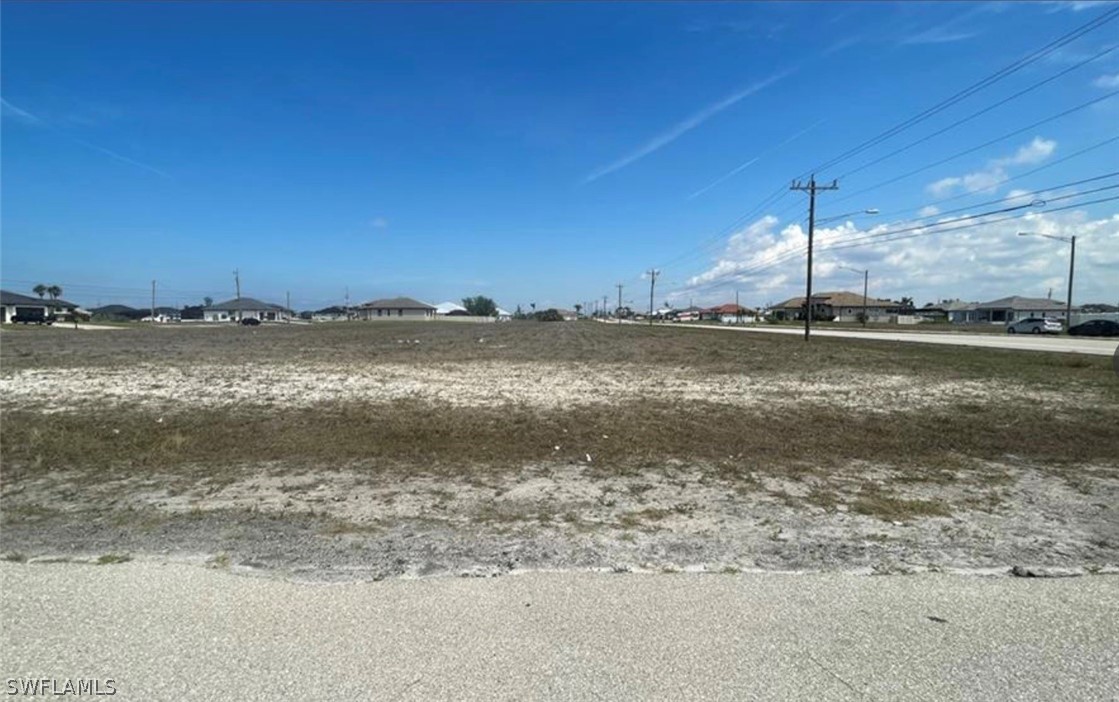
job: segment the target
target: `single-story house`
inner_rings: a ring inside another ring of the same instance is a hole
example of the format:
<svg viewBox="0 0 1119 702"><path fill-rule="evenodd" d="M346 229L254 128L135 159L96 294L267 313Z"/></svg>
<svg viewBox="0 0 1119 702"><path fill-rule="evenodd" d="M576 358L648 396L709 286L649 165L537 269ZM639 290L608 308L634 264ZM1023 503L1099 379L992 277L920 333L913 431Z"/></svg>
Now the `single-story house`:
<svg viewBox="0 0 1119 702"><path fill-rule="evenodd" d="M711 318L716 319L725 324L736 323L740 321L754 321L756 317L756 312L735 303L728 303L710 308L704 312L711 314Z"/></svg>
<svg viewBox="0 0 1119 702"><path fill-rule="evenodd" d="M977 322L977 314L976 309L979 303L975 302L965 302L958 300L946 300L939 303L930 303L915 311L916 316L926 320L937 322L944 321L955 324L965 324Z"/></svg>
<svg viewBox="0 0 1119 702"><path fill-rule="evenodd" d="M14 316L18 315L37 318L44 318L53 314L66 313L79 308L76 304L60 299L54 299L33 297L0 289L0 323L9 323Z"/></svg>
<svg viewBox="0 0 1119 702"><path fill-rule="evenodd" d="M163 323L178 322L182 321L181 310L171 307L155 307L155 316L154 321L157 323ZM151 323L153 319L150 312L142 318L141 321Z"/></svg>
<svg viewBox="0 0 1119 702"><path fill-rule="evenodd" d="M248 318L253 318L262 321L280 321L290 318L288 311L282 306L264 302L249 297L241 297L208 306L203 309L203 319L208 322L238 321Z"/></svg>
<svg viewBox="0 0 1119 702"><path fill-rule="evenodd" d="M561 309L557 308L556 311L560 314L564 321L577 321L579 317L578 313L573 310Z"/></svg>
<svg viewBox="0 0 1119 702"><path fill-rule="evenodd" d="M497 321L508 321L512 319L512 314L509 312L499 307L496 310Z"/></svg>
<svg viewBox="0 0 1119 702"><path fill-rule="evenodd" d="M365 303L357 307L356 311L359 319L367 320L384 319L398 319L417 320L434 319L437 307L406 297L376 300Z"/></svg>
<svg viewBox="0 0 1119 702"><path fill-rule="evenodd" d="M1045 298L1030 298L1019 296L1011 296L978 304L975 309L977 322L996 323L1008 323L1030 317L1043 317L1064 320L1066 315L1066 306L1064 302L1059 302Z"/></svg>
<svg viewBox="0 0 1119 702"><path fill-rule="evenodd" d="M863 294L842 291L817 293L812 295L812 304L815 317L831 319L837 321L857 321L864 310L869 321L889 319L891 315L903 314L907 312L900 303L868 297L864 302ZM805 296L792 298L772 306L769 311L776 319L783 320L803 319L805 310Z"/></svg>

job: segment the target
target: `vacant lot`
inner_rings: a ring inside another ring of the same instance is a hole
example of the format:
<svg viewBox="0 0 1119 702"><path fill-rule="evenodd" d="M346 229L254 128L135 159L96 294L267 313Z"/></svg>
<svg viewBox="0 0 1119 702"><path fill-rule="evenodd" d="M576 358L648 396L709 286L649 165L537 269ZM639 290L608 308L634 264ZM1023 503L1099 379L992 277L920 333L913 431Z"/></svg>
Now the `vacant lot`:
<svg viewBox="0 0 1119 702"><path fill-rule="evenodd" d="M519 568L867 569L887 572L929 568L1005 568L1015 565L1107 569L1119 562L1119 385L1108 359L962 348L923 347L820 338L807 345L799 338L587 323L517 323L473 326L430 323L354 323L308 326L132 328L103 334L57 329L4 331L1 341L3 551L15 559L48 555L118 558L156 553L204 559L217 566L252 566L319 577L382 577L401 574L501 572Z"/></svg>

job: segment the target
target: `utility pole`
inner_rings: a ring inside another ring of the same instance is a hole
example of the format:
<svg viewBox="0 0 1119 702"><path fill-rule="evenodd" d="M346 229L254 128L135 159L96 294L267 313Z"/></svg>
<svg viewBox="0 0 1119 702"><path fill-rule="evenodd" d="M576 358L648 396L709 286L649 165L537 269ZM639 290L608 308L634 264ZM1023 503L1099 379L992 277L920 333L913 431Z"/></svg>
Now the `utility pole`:
<svg viewBox="0 0 1119 702"><path fill-rule="evenodd" d="M1072 306L1072 301L1073 281L1075 258L1076 240L1076 236L1074 235L1070 238L1071 248L1068 289L1066 305L1066 333L1072 326L1071 312Z"/></svg>
<svg viewBox="0 0 1119 702"><path fill-rule="evenodd" d="M240 290L239 269L235 269L233 273L235 278L236 290L236 299L240 301L241 295Z"/></svg>
<svg viewBox="0 0 1119 702"><path fill-rule="evenodd" d="M151 308L151 318L153 325L156 321L155 308L156 286L156 280L152 280Z"/></svg>
<svg viewBox="0 0 1119 702"><path fill-rule="evenodd" d="M617 309L620 310L622 306L622 294L623 284L616 284L618 291L618 305ZM622 321L621 316L619 314L618 321L619 325Z"/></svg>
<svg viewBox="0 0 1119 702"><path fill-rule="evenodd" d="M869 269L864 269L864 292L863 299L862 320L864 328L866 327L868 322L867 315L868 285L868 281Z"/></svg>
<svg viewBox="0 0 1119 702"><path fill-rule="evenodd" d="M817 191L838 190L837 180L833 180L831 184L826 186L817 184L813 174L807 184L803 184L799 181L794 181L789 189L808 192L810 197L809 210L808 239L807 259L805 329L805 341L809 341L812 315L812 275L813 247L815 216L815 200Z"/></svg>
<svg viewBox="0 0 1119 702"><path fill-rule="evenodd" d="M607 317L608 296L604 294L603 299L603 317L604 321Z"/></svg>
<svg viewBox="0 0 1119 702"><path fill-rule="evenodd" d="M344 309L346 320L349 321L350 319L349 298L350 299L348 287L347 285L345 288L345 300Z"/></svg>
<svg viewBox="0 0 1119 702"><path fill-rule="evenodd" d="M290 323L291 317L290 293L291 291L286 291L286 307L288 320Z"/></svg>
<svg viewBox="0 0 1119 702"><path fill-rule="evenodd" d="M660 272L655 269L650 269L648 273L650 280L649 326L653 324L654 300L655 281Z"/></svg>

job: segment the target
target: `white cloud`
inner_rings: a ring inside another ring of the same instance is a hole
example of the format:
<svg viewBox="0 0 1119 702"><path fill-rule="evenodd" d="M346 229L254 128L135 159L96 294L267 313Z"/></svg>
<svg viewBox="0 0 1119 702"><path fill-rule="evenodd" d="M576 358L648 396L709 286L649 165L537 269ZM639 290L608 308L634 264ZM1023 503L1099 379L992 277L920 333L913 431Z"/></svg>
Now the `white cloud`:
<svg viewBox="0 0 1119 702"><path fill-rule="evenodd" d="M1057 146L1056 140L1047 140L1040 137L1034 137L1030 144L1020 147L1013 157L1001 159L996 159L995 163L999 165L1030 165L1040 163L1053 154Z"/></svg>
<svg viewBox="0 0 1119 702"><path fill-rule="evenodd" d="M919 216L923 218L930 217L934 216L938 214L940 210L935 206L930 205L922 208L919 212Z"/></svg>
<svg viewBox="0 0 1119 702"><path fill-rule="evenodd" d="M1114 74L1106 74L1098 77L1092 82L1096 87L1105 88L1119 88L1119 73Z"/></svg>
<svg viewBox="0 0 1119 702"><path fill-rule="evenodd" d="M1054 140L1048 140L1036 135L1031 142L1022 146L1013 155L989 160L984 169L959 176L945 177L926 186L926 190L935 197L943 197L958 189L968 192L976 192L993 188L1009 178L1008 167L1037 164L1049 158L1056 150L1058 143Z"/></svg>
<svg viewBox="0 0 1119 702"><path fill-rule="evenodd" d="M717 102L702 109L653 138L637 149L617 160L595 170L584 178L583 183L589 183L631 164L666 146L711 118L749 96L784 78L793 71L785 70L753 84L728 96Z"/></svg>
<svg viewBox="0 0 1119 702"><path fill-rule="evenodd" d="M1050 213L1040 210L1025 217L965 229L852 248L828 250L864 234L894 230L900 223L879 224L860 231L852 223L817 230L814 290L847 290L861 293L861 278L845 268L869 269L870 295L892 299L910 295L920 304L943 299L987 300L1014 294L1044 298L1051 286L1063 299L1068 263L1069 245L1042 237L1017 237L1018 230L1078 237L1075 303L1114 299L1113 277L1119 262L1119 214L1113 213L1094 218L1079 210ZM738 289L745 305L763 305L803 294L806 235L797 223L781 228L777 219L767 215L735 235L708 269L689 279L686 286L673 292L703 305L724 302Z"/></svg>
<svg viewBox="0 0 1119 702"><path fill-rule="evenodd" d="M28 124L41 124L42 120L36 116L11 103L7 99L0 98L0 106L2 114L12 116Z"/></svg>
<svg viewBox="0 0 1119 702"><path fill-rule="evenodd" d="M389 223L387 219L383 217L377 217L370 221L370 226L377 229L383 229L388 227Z"/></svg>

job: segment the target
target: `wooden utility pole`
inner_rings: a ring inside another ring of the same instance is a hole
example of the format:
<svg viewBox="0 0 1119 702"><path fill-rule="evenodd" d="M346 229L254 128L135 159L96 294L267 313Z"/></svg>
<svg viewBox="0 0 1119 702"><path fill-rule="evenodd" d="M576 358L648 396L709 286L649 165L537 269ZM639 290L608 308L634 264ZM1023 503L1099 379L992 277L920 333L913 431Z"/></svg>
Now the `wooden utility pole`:
<svg viewBox="0 0 1119 702"><path fill-rule="evenodd" d="M235 269L233 273L235 278L236 290L236 299L240 300L241 296L240 287L239 273L239 269Z"/></svg>
<svg viewBox="0 0 1119 702"><path fill-rule="evenodd" d="M618 304L617 309L620 310L622 306L622 296L623 284L616 284L618 291ZM620 314L618 318L618 323L620 324L622 320Z"/></svg>
<svg viewBox="0 0 1119 702"><path fill-rule="evenodd" d="M838 190L837 180L833 180L831 184L825 186L816 184L813 174L807 184L803 184L799 181L794 181L789 189L808 192L810 197L809 210L807 262L805 314L805 342L810 339L811 320L813 315L812 294L813 247L815 216L815 201L817 191Z"/></svg>
<svg viewBox="0 0 1119 702"><path fill-rule="evenodd" d="M290 291L286 291L286 310L288 321L290 322L292 314L290 302Z"/></svg>
<svg viewBox="0 0 1119 702"><path fill-rule="evenodd" d="M654 292L656 279L660 272L655 269L650 269L648 273L650 280L650 292L649 315L649 325L653 325L654 301Z"/></svg>
<svg viewBox="0 0 1119 702"><path fill-rule="evenodd" d="M153 325L156 321L155 308L156 286L156 281L152 279L151 309L151 318Z"/></svg>

